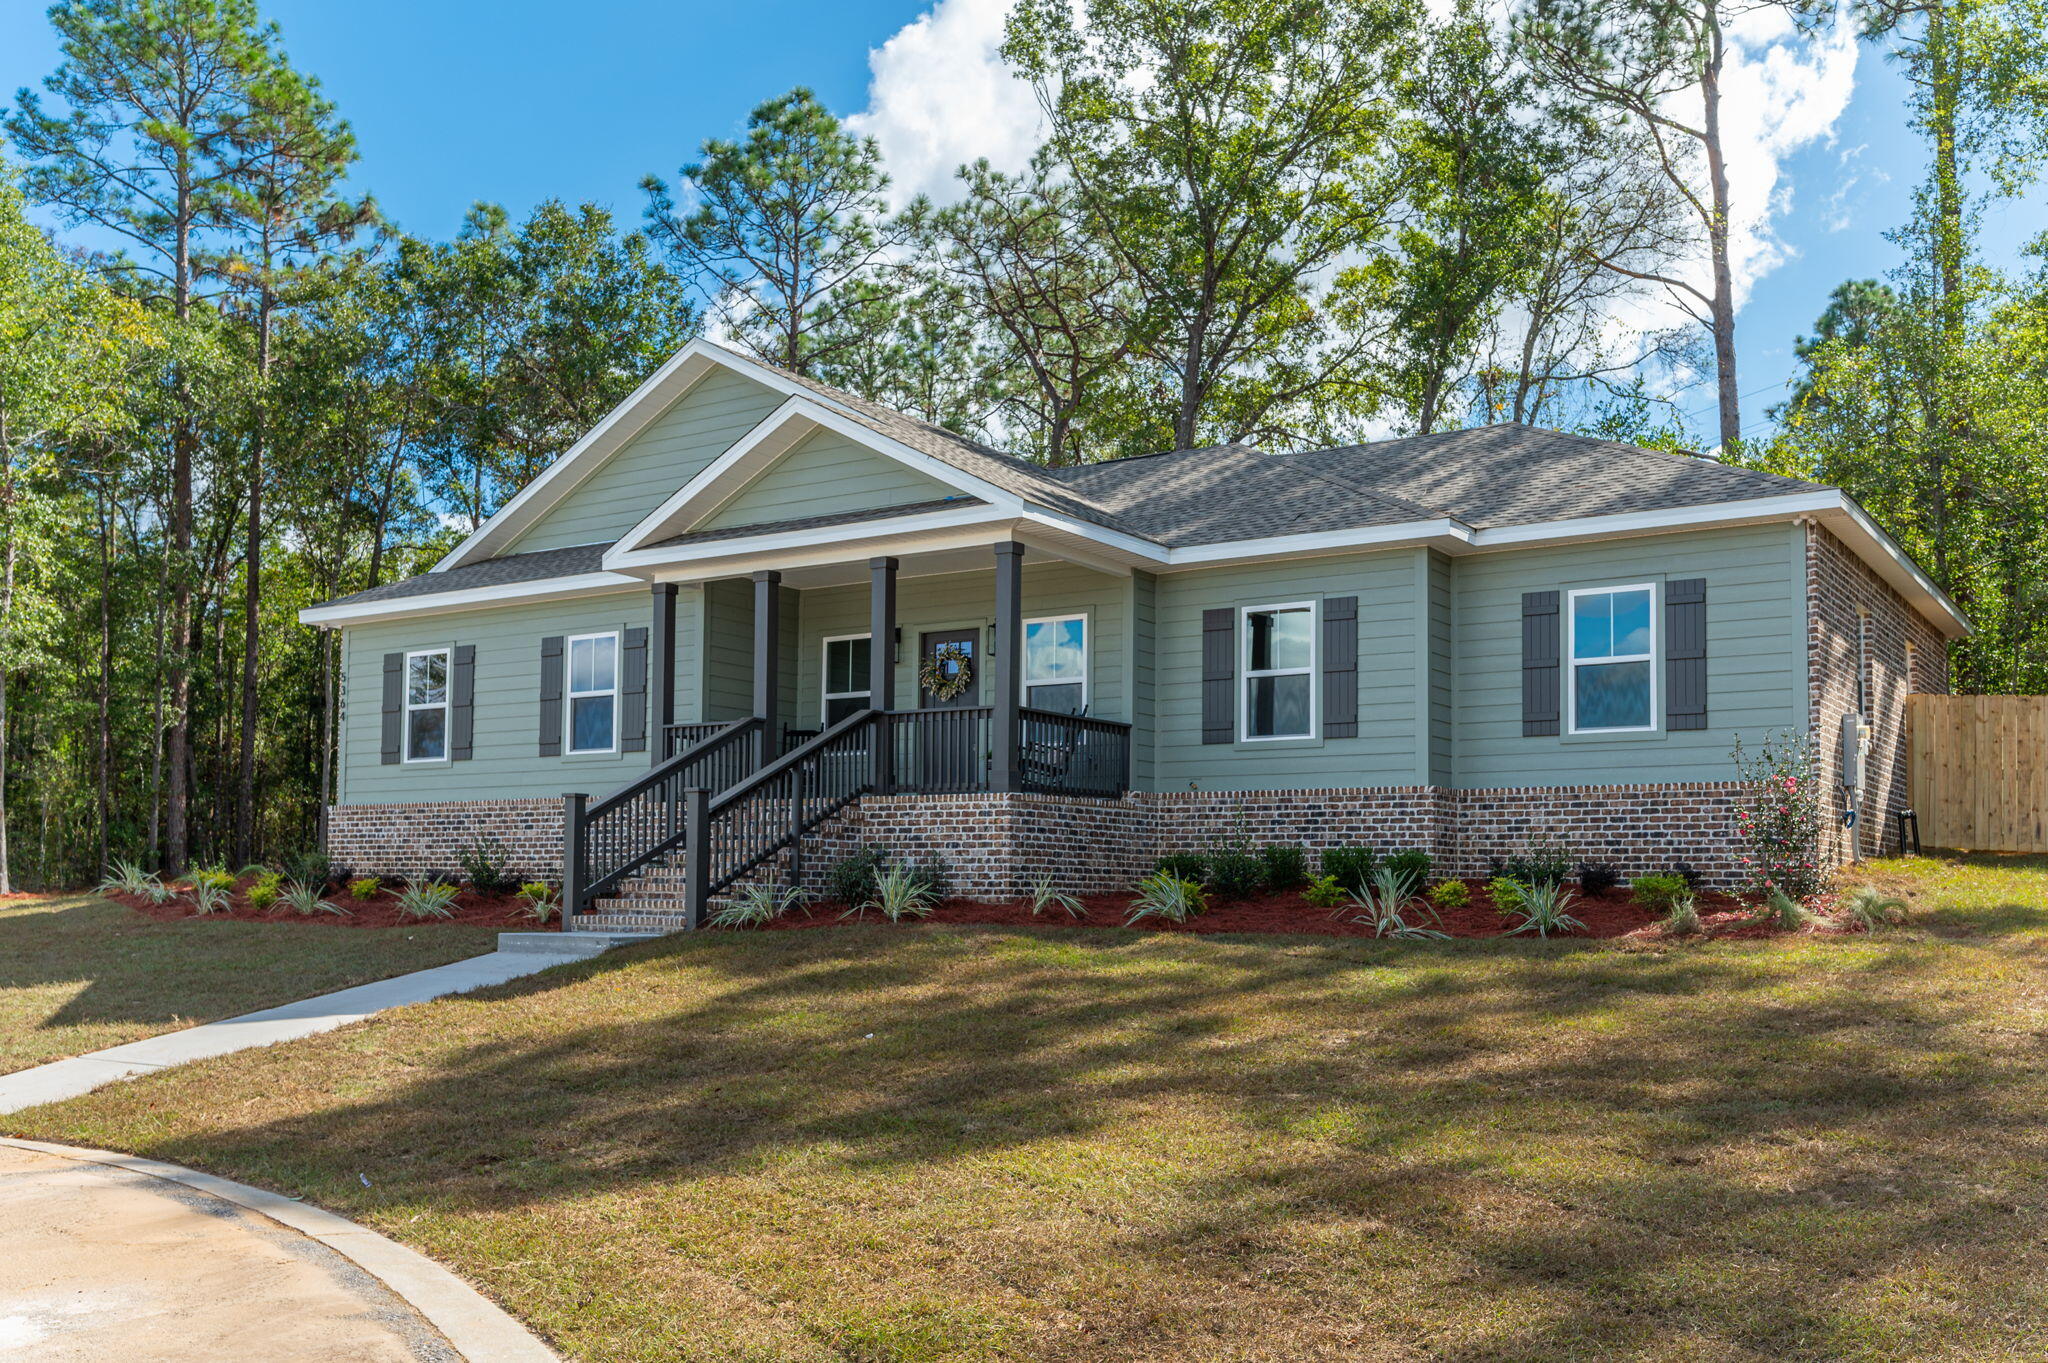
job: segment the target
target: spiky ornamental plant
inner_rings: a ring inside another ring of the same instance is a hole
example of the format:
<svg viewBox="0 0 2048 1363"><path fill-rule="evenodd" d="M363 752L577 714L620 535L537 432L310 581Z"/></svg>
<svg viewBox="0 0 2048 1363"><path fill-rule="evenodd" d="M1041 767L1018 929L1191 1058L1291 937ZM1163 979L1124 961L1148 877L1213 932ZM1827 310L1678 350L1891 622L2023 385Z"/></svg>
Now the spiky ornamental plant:
<svg viewBox="0 0 2048 1363"><path fill-rule="evenodd" d="M1826 816L1817 757L1810 740L1803 734L1786 731L1767 734L1756 748L1746 748L1739 737L1732 754L1742 792L1735 813L1735 829L1740 848L1738 855L1745 892L1765 896L1776 890L1797 901L1824 890L1828 876L1820 861L1821 836Z"/></svg>

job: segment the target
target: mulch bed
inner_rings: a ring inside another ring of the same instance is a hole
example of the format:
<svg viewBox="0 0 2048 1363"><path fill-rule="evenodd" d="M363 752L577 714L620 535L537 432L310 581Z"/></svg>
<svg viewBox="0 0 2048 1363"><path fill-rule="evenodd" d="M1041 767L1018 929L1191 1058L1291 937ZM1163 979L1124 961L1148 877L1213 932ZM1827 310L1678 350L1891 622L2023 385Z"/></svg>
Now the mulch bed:
<svg viewBox="0 0 2048 1363"><path fill-rule="evenodd" d="M510 894L481 894L465 887L458 893L449 918L416 919L401 915L395 895L386 889L368 902L349 898L344 887L332 887L324 898L347 907L351 912L344 916L324 912L302 916L281 901L261 909L246 902L246 884L238 884L231 895L232 908L227 912L201 916L187 896L156 904L141 896L115 892L106 897L159 922L201 917L223 920L278 922L345 928L429 928L446 925L526 931L559 930L559 920L543 925L524 914L524 904Z"/></svg>
<svg viewBox="0 0 2048 1363"><path fill-rule="evenodd" d="M1352 921L1357 909L1328 910L1310 905L1293 891L1228 902L1213 900L1211 908L1183 925L1148 919L1134 925L1135 929L1179 933L1266 933L1352 937L1370 937L1370 929ZM1056 908L1034 917L1028 900L995 902L948 898L923 923L1095 928L1122 928L1130 911L1131 895L1078 896L1088 915L1078 920ZM1639 905L1625 889L1597 896L1577 895L1567 911L1586 925L1576 938L1662 938L1656 916ZM1412 919L1461 939L1509 936L1515 922L1498 913L1484 881L1469 881L1470 901L1462 908L1440 911L1441 923ZM1705 937L1742 938L1786 935L1768 924L1754 921L1755 906L1726 894L1704 891L1695 899ZM809 917L799 912L774 921L766 930L802 930L834 926L841 921L839 904L814 904ZM865 921L880 922L879 915L869 912Z"/></svg>

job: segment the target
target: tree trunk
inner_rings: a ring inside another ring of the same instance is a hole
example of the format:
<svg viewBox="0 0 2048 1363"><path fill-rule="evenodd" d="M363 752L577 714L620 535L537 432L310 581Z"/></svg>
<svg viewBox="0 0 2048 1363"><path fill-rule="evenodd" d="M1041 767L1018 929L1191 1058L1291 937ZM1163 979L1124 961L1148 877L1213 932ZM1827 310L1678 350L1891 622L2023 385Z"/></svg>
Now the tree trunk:
<svg viewBox="0 0 2048 1363"><path fill-rule="evenodd" d="M245 557L244 632L241 664L241 724L239 766L236 785L234 836L234 862L239 867L253 860L255 794L256 737L259 710L257 689L260 619L265 438L267 431L267 381L270 365L272 300L267 286L258 306L257 380L258 394L248 474L249 501Z"/></svg>
<svg viewBox="0 0 2048 1363"><path fill-rule="evenodd" d="M168 768L163 869L175 875L184 872L189 852L188 817L191 758L189 717L191 672L192 585L188 562L193 536L193 458L197 443L196 400L182 366L174 375L174 389L179 412L172 439L173 460L168 555L170 561L171 605L167 631L169 637L166 760ZM173 274L175 319L181 330L190 320L192 269L189 237L194 216L189 158L180 154Z"/></svg>
<svg viewBox="0 0 2048 1363"><path fill-rule="evenodd" d="M7 779L8 773L8 673L4 658L0 658L0 895L12 893L8 835ZM0 620L11 620L16 577L17 547L11 523L12 488L6 492L9 521L4 559L4 575L0 575Z"/></svg>
<svg viewBox="0 0 2048 1363"><path fill-rule="evenodd" d="M1708 227L1713 281L1710 316L1718 386L1719 437L1721 448L1732 453L1742 438L1735 342L1735 309L1729 248L1729 187L1721 132L1720 81L1725 55L1725 45L1717 9L1711 2L1705 11L1706 62L1701 82L1704 111L1704 145L1710 177L1711 217Z"/></svg>
<svg viewBox="0 0 2048 1363"><path fill-rule="evenodd" d="M109 864L112 636L111 625L111 543L112 524L107 499L105 453L102 448L96 499L99 531L99 627L100 635L96 749L97 867L103 872Z"/></svg>

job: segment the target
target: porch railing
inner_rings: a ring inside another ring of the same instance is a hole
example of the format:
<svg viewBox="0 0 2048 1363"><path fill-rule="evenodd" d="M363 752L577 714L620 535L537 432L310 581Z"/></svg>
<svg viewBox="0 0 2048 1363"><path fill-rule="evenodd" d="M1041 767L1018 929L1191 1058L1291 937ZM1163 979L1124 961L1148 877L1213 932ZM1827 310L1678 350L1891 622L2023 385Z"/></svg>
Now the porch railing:
<svg viewBox="0 0 2048 1363"><path fill-rule="evenodd" d="M670 724L665 726L663 734L663 759L671 758L708 739L730 725L734 721L701 721Z"/></svg>
<svg viewBox="0 0 2048 1363"><path fill-rule="evenodd" d="M751 717L718 725L711 733L626 786L591 805L575 794L566 799L563 902L565 915L576 914L638 870L681 845L685 834L685 793L693 789L725 790L741 781L753 769L757 733L764 721Z"/></svg>
<svg viewBox="0 0 2048 1363"><path fill-rule="evenodd" d="M877 793L963 793L987 789L992 748L993 707L972 706L883 713L878 722L886 736L884 747L885 764L877 769Z"/></svg>
<svg viewBox="0 0 2048 1363"><path fill-rule="evenodd" d="M1019 771L1023 788L1028 791L1077 796L1112 797L1130 789L1131 729L1129 724L1025 707L1020 712Z"/></svg>

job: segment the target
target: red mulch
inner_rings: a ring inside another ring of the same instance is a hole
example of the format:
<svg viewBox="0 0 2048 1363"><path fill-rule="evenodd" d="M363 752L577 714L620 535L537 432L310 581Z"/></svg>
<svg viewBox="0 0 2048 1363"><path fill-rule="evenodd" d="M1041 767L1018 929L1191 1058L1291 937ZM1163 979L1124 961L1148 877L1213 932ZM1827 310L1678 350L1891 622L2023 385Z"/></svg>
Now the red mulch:
<svg viewBox="0 0 2048 1363"><path fill-rule="evenodd" d="M352 910L347 916L325 913L302 916L280 901L264 909L249 905L245 896L246 884L238 884L232 894L232 910L207 916L241 921L286 922L346 928L415 928L448 925L528 931L559 930L559 920L543 925L524 915L524 905L513 895L483 895L465 887L452 905L453 916L446 919L417 919L401 916L395 895L386 889L370 901L358 901L348 896L345 887L334 887L323 897ZM201 917L187 895L157 905L140 896L116 892L106 897L159 922Z"/></svg>
<svg viewBox="0 0 2048 1363"><path fill-rule="evenodd" d="M1184 933L1268 933L1357 937L1369 936L1369 929L1350 920L1358 911L1348 905L1337 911L1309 906L1299 893L1290 891L1230 902L1211 901L1213 907L1183 925L1148 918L1133 926L1143 930ZM948 898L923 922L1091 928L1122 928L1130 910L1130 894L1079 896L1088 916L1077 920L1057 908L1033 917L1028 900L989 902ZM1618 889L1601 896L1576 896L1567 911L1585 924L1585 930L1571 935L1583 938L1660 937L1656 916L1637 904L1627 891ZM1515 922L1500 915L1484 882L1471 880L1469 902L1462 908L1440 911L1441 923L1418 922L1461 939L1508 936ZM1753 920L1754 906L1725 894L1704 891L1696 897L1704 935L1719 938L1780 936L1778 929ZM838 904L818 904L808 917L799 912L770 923L769 930L799 930L831 926L840 921ZM871 912L866 921L883 921Z"/></svg>

